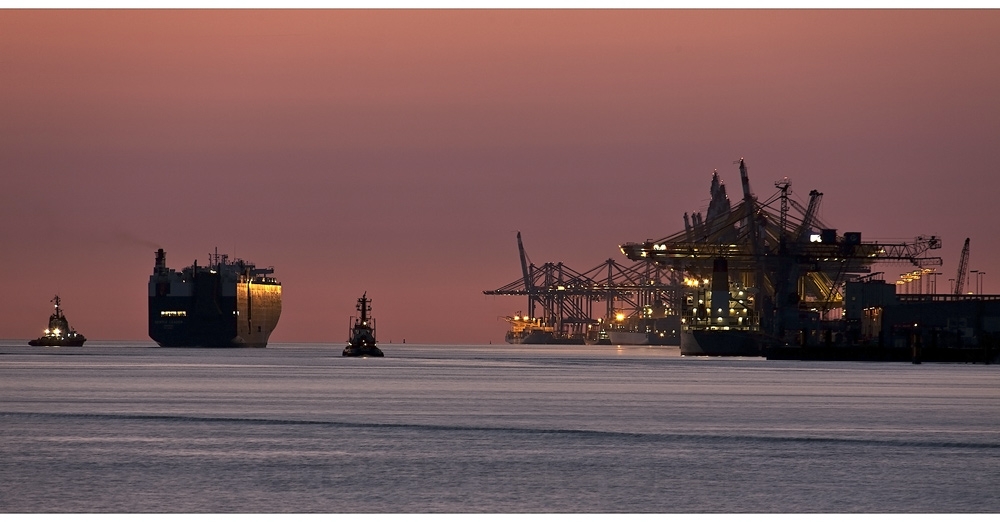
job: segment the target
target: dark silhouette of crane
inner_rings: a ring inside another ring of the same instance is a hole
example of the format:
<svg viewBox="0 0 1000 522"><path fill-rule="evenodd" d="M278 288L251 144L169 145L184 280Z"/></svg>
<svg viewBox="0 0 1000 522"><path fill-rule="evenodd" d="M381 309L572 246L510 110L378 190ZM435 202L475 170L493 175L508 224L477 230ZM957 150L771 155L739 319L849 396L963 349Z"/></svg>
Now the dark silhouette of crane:
<svg viewBox="0 0 1000 522"><path fill-rule="evenodd" d="M965 241L961 254L954 292L955 295L960 295L964 292L964 287L967 276L968 260L969 254L970 240L968 237Z"/></svg>

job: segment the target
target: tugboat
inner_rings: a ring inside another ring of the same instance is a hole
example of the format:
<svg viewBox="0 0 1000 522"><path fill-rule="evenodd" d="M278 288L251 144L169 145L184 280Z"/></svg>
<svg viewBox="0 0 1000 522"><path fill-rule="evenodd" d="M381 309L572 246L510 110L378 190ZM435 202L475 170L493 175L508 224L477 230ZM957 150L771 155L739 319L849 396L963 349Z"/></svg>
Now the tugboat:
<svg viewBox="0 0 1000 522"><path fill-rule="evenodd" d="M67 346L78 347L83 345L87 338L80 334L70 327L66 318L63 314L60 307L61 303L60 297L57 295L50 301L55 303L55 308L54 313L50 316L48 326L44 331L44 336L33 340L29 341L29 346Z"/></svg>
<svg viewBox="0 0 1000 522"><path fill-rule="evenodd" d="M356 318L352 327L349 339L349 345L343 350L343 356L360 356L383 357L383 353L377 346L377 342L375 338L374 320L367 315L371 310L370 301L366 297L366 291L361 298L358 299L357 309L360 313L360 317Z"/></svg>

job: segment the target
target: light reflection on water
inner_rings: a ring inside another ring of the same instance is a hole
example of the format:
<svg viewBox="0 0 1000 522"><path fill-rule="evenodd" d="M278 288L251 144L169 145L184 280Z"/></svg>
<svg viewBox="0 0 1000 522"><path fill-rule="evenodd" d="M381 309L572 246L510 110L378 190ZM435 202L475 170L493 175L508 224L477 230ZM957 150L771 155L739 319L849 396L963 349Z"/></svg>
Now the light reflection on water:
<svg viewBox="0 0 1000 522"><path fill-rule="evenodd" d="M1000 480L1000 406L996 365L765 361L761 359L681 358L675 348L594 346L474 346L384 345L385 359L340 358L341 345L277 344L265 349L162 349L139 343L92 343L73 349L31 348L12 341L0 343L0 512L217 512L550 512L887 512L997 512L1000 500L982 488Z"/></svg>

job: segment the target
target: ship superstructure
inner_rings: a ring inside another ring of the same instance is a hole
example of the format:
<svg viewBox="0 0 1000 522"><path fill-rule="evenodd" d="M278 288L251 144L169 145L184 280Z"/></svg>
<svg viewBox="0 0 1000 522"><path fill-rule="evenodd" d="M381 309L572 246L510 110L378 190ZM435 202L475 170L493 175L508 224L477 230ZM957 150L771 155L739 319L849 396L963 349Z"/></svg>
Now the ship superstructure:
<svg viewBox="0 0 1000 522"><path fill-rule="evenodd" d="M510 324L510 328L506 334L505 339L508 344L554 344L556 339L555 333L555 329L552 325L543 324L541 319L528 317L519 311L513 316L508 316L503 318Z"/></svg>
<svg viewBox="0 0 1000 522"><path fill-rule="evenodd" d="M350 330L348 345L343 351L342 355L346 357L383 357L384 353L378 348L375 336L375 320L368 315L371 310L371 300L367 299L366 291L362 298L358 298L357 309L361 315L356 318L352 317L353 325Z"/></svg>
<svg viewBox="0 0 1000 522"><path fill-rule="evenodd" d="M282 302L282 285L273 276L273 267L260 268L241 259L230 260L228 254L210 254L208 266L199 266L197 262L179 271L166 267L165 251L159 248L156 253L154 269L149 281L149 336L162 347L265 347L280 317Z"/></svg>

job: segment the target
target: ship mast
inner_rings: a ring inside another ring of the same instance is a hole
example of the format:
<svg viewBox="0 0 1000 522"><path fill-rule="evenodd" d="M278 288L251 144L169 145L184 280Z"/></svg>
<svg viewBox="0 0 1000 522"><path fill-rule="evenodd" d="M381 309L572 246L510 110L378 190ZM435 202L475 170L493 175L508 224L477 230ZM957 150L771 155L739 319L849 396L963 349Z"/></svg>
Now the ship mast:
<svg viewBox="0 0 1000 522"><path fill-rule="evenodd" d="M61 301L60 297L58 295L54 295L56 296L49 302L54 302L55 304L55 309L54 316L58 318L62 316L60 307Z"/></svg>
<svg viewBox="0 0 1000 522"><path fill-rule="evenodd" d="M366 291L363 295L363 297L358 299L357 310L361 313L360 320L363 325L367 325L367 312L372 311L369 303L370 301L366 299Z"/></svg>

